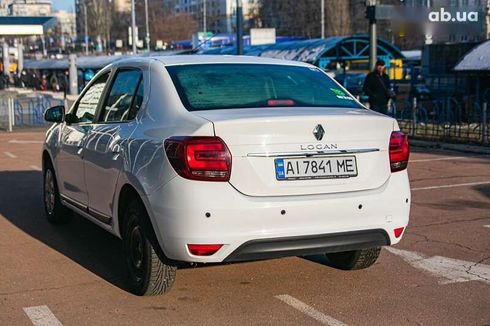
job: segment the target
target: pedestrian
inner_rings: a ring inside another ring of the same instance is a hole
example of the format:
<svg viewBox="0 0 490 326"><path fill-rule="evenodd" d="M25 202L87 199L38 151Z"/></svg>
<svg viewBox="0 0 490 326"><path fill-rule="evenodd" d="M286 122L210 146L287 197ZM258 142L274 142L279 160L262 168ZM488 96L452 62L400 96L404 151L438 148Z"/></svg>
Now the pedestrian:
<svg viewBox="0 0 490 326"><path fill-rule="evenodd" d="M5 89L8 89L10 85L10 76L8 74L4 74L4 79Z"/></svg>
<svg viewBox="0 0 490 326"><path fill-rule="evenodd" d="M20 78L21 87L24 88L28 86L29 82L28 83L29 78L28 78L26 70L22 70Z"/></svg>
<svg viewBox="0 0 490 326"><path fill-rule="evenodd" d="M48 85L48 81L46 75L43 75L42 78L40 88L41 91L47 91L49 86Z"/></svg>
<svg viewBox="0 0 490 326"><path fill-rule="evenodd" d="M394 92L390 88L390 80L388 76L385 72L385 62L382 60L377 60L375 65L375 69L367 75L364 82L363 89L364 93L369 97L369 101L370 109L384 114L388 114L388 101L395 96Z"/></svg>
<svg viewBox="0 0 490 326"><path fill-rule="evenodd" d="M61 77L61 84L64 95L65 100L66 98L66 96L69 92L69 72L70 71L66 70Z"/></svg>

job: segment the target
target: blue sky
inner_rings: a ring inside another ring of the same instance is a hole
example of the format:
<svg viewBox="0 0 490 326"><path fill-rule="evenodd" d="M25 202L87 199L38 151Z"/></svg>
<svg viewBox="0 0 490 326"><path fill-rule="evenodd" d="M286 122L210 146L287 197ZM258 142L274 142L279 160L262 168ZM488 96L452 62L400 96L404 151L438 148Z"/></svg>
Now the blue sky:
<svg viewBox="0 0 490 326"><path fill-rule="evenodd" d="M52 0L54 10L59 10L61 9L64 10L69 10L73 8L74 8L74 0Z"/></svg>

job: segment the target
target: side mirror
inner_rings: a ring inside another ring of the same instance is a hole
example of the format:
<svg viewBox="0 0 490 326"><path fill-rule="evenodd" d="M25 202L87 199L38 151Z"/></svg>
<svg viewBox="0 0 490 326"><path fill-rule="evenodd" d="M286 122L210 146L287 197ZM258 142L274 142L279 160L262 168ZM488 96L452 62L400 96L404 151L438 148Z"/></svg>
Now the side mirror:
<svg viewBox="0 0 490 326"><path fill-rule="evenodd" d="M79 122L77 116L71 113L66 113L65 116L64 121L68 124L77 123Z"/></svg>
<svg viewBox="0 0 490 326"><path fill-rule="evenodd" d="M65 110L64 106L60 105L61 106L55 106L50 108L46 110L44 114L44 118L46 121L51 122L58 123L63 121L64 120Z"/></svg>

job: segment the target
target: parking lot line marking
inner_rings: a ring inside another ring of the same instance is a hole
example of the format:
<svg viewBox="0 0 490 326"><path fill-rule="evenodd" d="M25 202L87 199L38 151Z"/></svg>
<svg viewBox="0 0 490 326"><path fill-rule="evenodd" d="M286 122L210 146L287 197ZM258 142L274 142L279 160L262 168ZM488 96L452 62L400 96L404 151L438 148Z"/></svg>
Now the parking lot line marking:
<svg viewBox="0 0 490 326"><path fill-rule="evenodd" d="M39 167L35 165L30 165L29 167L34 170L39 171L43 170Z"/></svg>
<svg viewBox="0 0 490 326"><path fill-rule="evenodd" d="M419 253L398 249L391 247L385 247L385 249L394 254L403 258L408 263L415 268L420 269L440 278L438 284L446 284L473 281L482 281L490 284L490 265L443 257L439 256L427 257Z"/></svg>
<svg viewBox="0 0 490 326"><path fill-rule="evenodd" d="M444 157L425 159L419 159L411 160L408 162L412 163L423 162L437 161L454 160L458 160L474 158L475 157L452 156L454 157Z"/></svg>
<svg viewBox="0 0 490 326"><path fill-rule="evenodd" d="M17 158L17 156L9 152L4 152L4 154L10 158Z"/></svg>
<svg viewBox="0 0 490 326"><path fill-rule="evenodd" d="M282 295L278 295L274 297L289 305L306 315L316 320L325 325L338 326L345 326L346 324L334 318L324 314L318 311L312 307L297 299L291 296L286 294Z"/></svg>
<svg viewBox="0 0 490 326"><path fill-rule="evenodd" d="M9 140L8 143L19 144L42 144L43 142L44 141L32 140L19 140L13 139L15 140Z"/></svg>
<svg viewBox="0 0 490 326"><path fill-rule="evenodd" d="M28 307L22 308L31 321L35 326L62 326L62 324L51 311L46 305L40 306Z"/></svg>
<svg viewBox="0 0 490 326"><path fill-rule="evenodd" d="M437 186L431 186L425 187L411 188L412 191L424 190L428 190L444 188L448 188L459 187L470 186L481 185L490 184L490 181L485 181L481 182L475 182L469 183L453 184Z"/></svg>

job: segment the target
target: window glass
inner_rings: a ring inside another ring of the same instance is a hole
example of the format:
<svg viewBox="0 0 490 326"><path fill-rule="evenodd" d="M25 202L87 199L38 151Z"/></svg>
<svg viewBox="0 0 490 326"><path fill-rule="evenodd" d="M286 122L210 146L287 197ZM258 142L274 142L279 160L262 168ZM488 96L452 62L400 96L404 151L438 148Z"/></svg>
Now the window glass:
<svg viewBox="0 0 490 326"><path fill-rule="evenodd" d="M107 73L96 80L90 87L80 100L75 114L77 118L79 123L89 123L93 122L94 117L97 106L103 91L108 79L109 74Z"/></svg>
<svg viewBox="0 0 490 326"><path fill-rule="evenodd" d="M341 87L316 67L308 67L266 64L198 64L190 65L169 66L167 68L183 103L189 111L202 110L255 108L284 106L293 107L337 107L360 108L356 101Z"/></svg>
<svg viewBox="0 0 490 326"><path fill-rule="evenodd" d="M141 72L137 70L124 70L117 73L116 77L104 107L101 118L102 121L107 122L124 121L130 119L130 111L137 88L141 78Z"/></svg>

